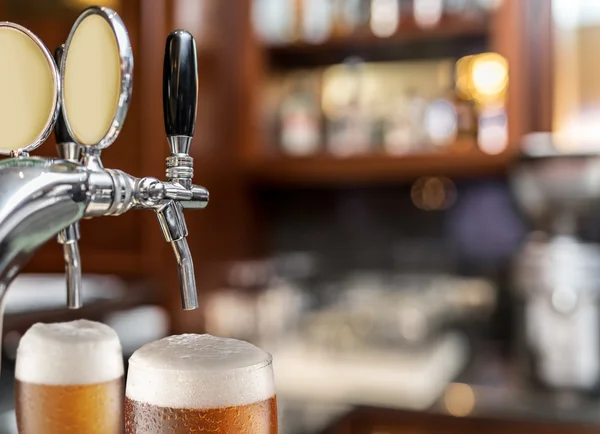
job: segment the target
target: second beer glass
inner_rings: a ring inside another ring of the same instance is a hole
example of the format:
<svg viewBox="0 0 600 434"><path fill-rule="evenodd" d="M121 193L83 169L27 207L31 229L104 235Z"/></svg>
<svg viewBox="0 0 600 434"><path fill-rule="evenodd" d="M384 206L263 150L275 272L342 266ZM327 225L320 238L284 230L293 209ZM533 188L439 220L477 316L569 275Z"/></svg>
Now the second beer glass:
<svg viewBox="0 0 600 434"><path fill-rule="evenodd" d="M277 409L271 355L246 342L204 335L188 334L168 337L142 347L130 358L126 392L125 412L126 434L183 434L205 432L228 434L277 434Z"/></svg>

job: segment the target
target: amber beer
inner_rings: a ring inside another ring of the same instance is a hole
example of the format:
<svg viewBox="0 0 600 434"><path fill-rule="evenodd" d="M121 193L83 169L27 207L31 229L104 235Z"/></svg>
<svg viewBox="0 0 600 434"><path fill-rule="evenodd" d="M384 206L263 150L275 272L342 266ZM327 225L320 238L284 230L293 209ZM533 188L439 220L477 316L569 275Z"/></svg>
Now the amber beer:
<svg viewBox="0 0 600 434"><path fill-rule="evenodd" d="M123 430L123 359L121 346L116 332L106 325L86 320L49 324L35 324L22 337L17 351L16 372L16 410L19 434L120 434Z"/></svg>
<svg viewBox="0 0 600 434"><path fill-rule="evenodd" d="M144 346L135 352L129 361L125 403L125 434L181 434L206 432L228 434L276 434L278 429L277 420L277 409L271 356L248 342L205 335L186 334L168 337Z"/></svg>

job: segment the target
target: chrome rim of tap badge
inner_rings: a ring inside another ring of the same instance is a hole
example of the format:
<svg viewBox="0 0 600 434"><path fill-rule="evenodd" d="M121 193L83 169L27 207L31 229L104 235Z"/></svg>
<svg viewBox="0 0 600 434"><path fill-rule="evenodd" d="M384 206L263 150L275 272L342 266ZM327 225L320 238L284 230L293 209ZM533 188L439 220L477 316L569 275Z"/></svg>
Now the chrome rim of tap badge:
<svg viewBox="0 0 600 434"><path fill-rule="evenodd" d="M58 69L50 52L37 36L25 27L14 23L0 21L0 93L2 97L0 101L0 155L26 155L41 145L49 136L57 119L59 107L60 81Z"/></svg>
<svg viewBox="0 0 600 434"><path fill-rule="evenodd" d="M87 9L77 18L66 41L64 55L61 61L60 76L62 89L61 104L66 125L70 135L80 145L101 150L110 146L116 139L124 123L131 98L133 74L133 57L131 45L126 27L117 13L110 8L93 6Z"/></svg>

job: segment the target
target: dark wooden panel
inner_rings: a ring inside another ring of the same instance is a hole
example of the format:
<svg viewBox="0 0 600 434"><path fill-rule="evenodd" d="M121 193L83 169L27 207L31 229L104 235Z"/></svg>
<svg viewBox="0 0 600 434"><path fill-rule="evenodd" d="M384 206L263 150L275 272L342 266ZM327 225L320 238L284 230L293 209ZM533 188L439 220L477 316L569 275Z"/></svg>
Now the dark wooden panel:
<svg viewBox="0 0 600 434"><path fill-rule="evenodd" d="M547 422L524 421L501 419L469 418L461 418L423 413L414 413L394 410L374 409L359 409L351 414L329 429L325 434L370 434L375 433L398 434L545 434L592 434L598 432L598 428L589 426L556 422L552 423Z"/></svg>
<svg viewBox="0 0 600 434"><path fill-rule="evenodd" d="M531 131L552 131L554 86L554 37L551 0L543 2L527 2L527 18L529 34L527 40L529 41L528 56L530 63L529 73L531 86L530 98L534 102L531 106L533 119L531 125Z"/></svg>
<svg viewBox="0 0 600 434"><path fill-rule="evenodd" d="M531 115L531 107L537 102L531 101L529 90L531 85L537 78L532 74L531 61L528 57L528 45L530 41L529 25L526 12L526 5L530 2L524 2L520 0L504 0L498 10L494 15L492 20L490 49L502 55L509 61L509 82L507 102L507 114L509 130L509 145L513 147L519 147L523 135L531 131L532 126Z"/></svg>
<svg viewBox="0 0 600 434"><path fill-rule="evenodd" d="M165 168L165 159L168 155L168 149L163 121L162 106L162 74L165 44L169 30L167 26L171 2L163 0L145 0L138 11L139 26L141 43L137 64L137 97L141 107L141 114L138 119L139 143L142 150L140 157L140 163L143 170L137 176L153 176L164 180ZM152 211L140 212L141 248L144 254L143 259L144 267L149 270L158 269L164 272L163 268L174 267L173 263L163 264L162 259L165 255L172 255L169 245L165 242L156 217Z"/></svg>

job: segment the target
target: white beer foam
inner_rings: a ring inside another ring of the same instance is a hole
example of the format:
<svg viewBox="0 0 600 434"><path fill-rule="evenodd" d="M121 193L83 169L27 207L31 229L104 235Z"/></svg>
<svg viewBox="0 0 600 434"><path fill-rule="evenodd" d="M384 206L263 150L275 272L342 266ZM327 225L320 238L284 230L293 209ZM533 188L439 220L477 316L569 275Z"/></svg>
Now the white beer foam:
<svg viewBox="0 0 600 434"><path fill-rule="evenodd" d="M122 376L124 372L122 350L118 336L114 330L105 324L86 320L77 320L72 322L54 323L48 324L38 323L32 326L21 338L17 352L17 358L15 376L18 380L30 383L52 385L72 385L100 383L113 380Z"/></svg>
<svg viewBox="0 0 600 434"><path fill-rule="evenodd" d="M184 334L167 337L146 345L136 351L129 360L126 394L129 399L157 406L177 408L213 408L245 405L266 400L276 395L271 362L271 355L251 344L240 340L216 337L206 334Z"/></svg>

